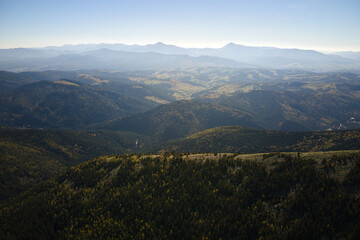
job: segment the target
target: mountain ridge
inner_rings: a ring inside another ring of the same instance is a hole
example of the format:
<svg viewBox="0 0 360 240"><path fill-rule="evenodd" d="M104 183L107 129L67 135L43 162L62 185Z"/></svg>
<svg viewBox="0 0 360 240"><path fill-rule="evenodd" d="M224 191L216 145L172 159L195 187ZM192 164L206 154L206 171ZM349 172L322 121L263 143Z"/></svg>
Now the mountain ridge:
<svg viewBox="0 0 360 240"><path fill-rule="evenodd" d="M257 129L240 126L222 126L201 131L179 140L172 141L152 147L151 152L156 152L160 150L167 151L171 151L181 153L187 152L194 153L211 153L220 152L248 154L256 152L258 153L273 152L307 152L322 151L345 150L358 150L360 146L360 130L334 131L325 131L315 132L313 131L301 132L278 131L262 129Z"/></svg>
<svg viewBox="0 0 360 240"><path fill-rule="evenodd" d="M139 66L132 66L133 69L145 69L155 66L156 61L162 62L157 67L165 68L178 67L184 66L184 61L192 61L192 65L196 64L209 65L222 65L235 67L250 66L254 65L260 67L284 69L303 69L315 71L353 70L360 71L360 60L356 57L339 53L339 55L331 54L326 54L313 50L294 49L270 47L263 47L247 46L233 43L229 43L220 48L184 48L159 42L154 44L140 45L112 44L94 44L66 45L57 47L5 49L0 49L0 62L2 66L2 70L13 70L36 69L41 70L55 69L70 70L72 65L75 63L81 67L76 69L90 69L96 66L105 69L117 70L122 69L131 69L131 64L125 67L111 63L110 59L103 58L103 62L96 59L88 59L82 56L87 52L102 49L107 49L113 51L122 51L124 56L136 57ZM210 62L203 62L196 57L204 56L221 58L223 62L220 64L215 58ZM153 55L156 59L144 61L142 59L147 57L149 53L161 55ZM65 59L72 62L68 65L59 65L59 61ZM172 63L167 61L165 56L172 56ZM79 65L81 58L84 65ZM174 59L176 55L178 59Z"/></svg>
<svg viewBox="0 0 360 240"><path fill-rule="evenodd" d="M204 130L212 127L228 125L244 125L250 127L260 127L249 113L241 111L234 111L228 108L218 105L207 103L188 100L182 100L159 106L148 111L119 119L93 125L89 128L123 131L128 131L153 136L160 141L162 141L184 137L201 130Z"/></svg>
<svg viewBox="0 0 360 240"><path fill-rule="evenodd" d="M71 80L53 81L40 81L22 86L10 92L0 95L1 102L0 107L1 124L4 126L16 126L21 127L26 126L30 126L34 128L61 128L80 129L90 124L128 115L148 109L158 105L157 103L145 99L142 101L125 96L112 91L83 84Z"/></svg>
<svg viewBox="0 0 360 240"><path fill-rule="evenodd" d="M0 233L8 239L106 239L110 238L117 239L201 239L202 237L212 239L259 239L263 238L280 239L312 239L331 238L356 239L358 233L360 217L359 213L360 203L358 198L359 184L360 158L359 151L324 152L307 154L289 153L248 155L226 154L208 154L196 155L167 153L160 155L113 155L100 157L68 169L57 176L14 198L0 204Z"/></svg>

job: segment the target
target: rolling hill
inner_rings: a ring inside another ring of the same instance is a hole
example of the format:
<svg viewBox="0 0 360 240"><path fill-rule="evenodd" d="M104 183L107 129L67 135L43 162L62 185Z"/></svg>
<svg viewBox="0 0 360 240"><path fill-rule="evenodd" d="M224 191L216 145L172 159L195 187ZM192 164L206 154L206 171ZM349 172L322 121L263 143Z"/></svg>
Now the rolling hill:
<svg viewBox="0 0 360 240"><path fill-rule="evenodd" d="M298 84L297 90L252 90L244 92L239 91L233 93L229 96L221 95L217 98L212 98L204 97L200 100L213 103L233 109L247 112L259 119L261 119L259 123L267 129L293 131L337 129L346 126L350 128L360 126L355 123L355 125L351 122L350 118L360 119L360 102L358 92L358 85L348 85L340 84L335 86L330 84L330 87L326 89L310 89L305 86L301 87L302 84ZM323 83L318 85L323 87L328 84ZM354 87L351 91L351 86Z"/></svg>
<svg viewBox="0 0 360 240"><path fill-rule="evenodd" d="M234 125L242 125L250 127L259 127L254 118L245 112L238 111L212 104L186 100L182 100L162 105L148 111L119 119L110 121L100 124L93 125L92 128L123 131L128 131L155 137L156 140L165 141L172 139L181 138L202 130L219 126Z"/></svg>
<svg viewBox="0 0 360 240"><path fill-rule="evenodd" d="M275 130L293 131L360 128L359 76L352 73L315 73L293 70L245 69L213 68L187 68L172 70L160 71L152 70L148 71L120 72L85 71L63 72L58 71L11 73L7 72L0 72L0 82L6 91L0 95L0 124L10 126L44 128L83 128L93 124L127 116L145 111L162 104L169 103L177 99L191 99L221 106L230 109L252 116L245 122L234 122L210 124L211 127L237 124L254 127L260 127ZM184 132L181 137L207 128L197 127L195 121L193 130L188 131L183 128L173 131ZM152 128L159 123L150 123L141 130L151 135L155 134L146 128ZM211 110L205 114L206 106L201 114L206 115L210 118L215 118L216 111ZM126 123L131 131L139 131L136 126L131 126ZM147 115L142 124L149 118L155 118ZM36 81L36 83L24 84L30 81ZM161 115L165 117L165 109ZM179 109L179 115L184 110ZM124 126L120 129L128 130ZM253 123L249 124L250 118Z"/></svg>
<svg viewBox="0 0 360 240"><path fill-rule="evenodd" d="M237 153L255 153L270 152L289 151L287 152L297 151L301 152L316 151L349 150L356 150L360 149L360 130L338 131L314 132L290 132L263 130L247 128L240 126L228 126L209 129L199 132L180 140L169 142L152 148L152 152L157 152L161 150L178 152L203 153L207 152L210 153L222 152Z"/></svg>
<svg viewBox="0 0 360 240"><path fill-rule="evenodd" d="M101 131L89 132L58 130L14 129L7 129L1 128L0 133L0 201L4 200L32 187L37 184L45 180L56 176L68 167L87 161L93 158L107 154L122 154L140 150L141 148L150 144L149 139L136 134L119 132L105 132Z"/></svg>
<svg viewBox="0 0 360 240"><path fill-rule="evenodd" d="M24 76L16 73L4 71L0 71L0 93L2 93L10 91L18 87L29 83L36 82L37 80L30 77Z"/></svg>
<svg viewBox="0 0 360 240"><path fill-rule="evenodd" d="M155 102L145 99L135 99L121 95L113 91L103 89L98 87L81 84L70 80L60 80L55 82L42 81L22 86L10 92L4 94L0 96L0 124L4 126L12 126L38 128L66 128L79 129L95 123L126 116L149 109L159 104Z"/></svg>

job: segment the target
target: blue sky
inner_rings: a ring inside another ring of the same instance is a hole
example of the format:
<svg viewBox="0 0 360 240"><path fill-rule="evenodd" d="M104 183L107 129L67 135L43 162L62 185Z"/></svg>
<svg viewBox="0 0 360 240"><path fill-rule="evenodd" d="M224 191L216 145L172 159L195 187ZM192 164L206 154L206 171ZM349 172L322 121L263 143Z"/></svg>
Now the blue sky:
<svg viewBox="0 0 360 240"><path fill-rule="evenodd" d="M111 43L144 44L160 42L186 47L221 47L229 42L253 46L272 46L284 48L292 48L313 49L327 51L349 50L360 51L360 0L236 0L140 0L0 0L0 48L55 46L67 44L92 43Z"/></svg>

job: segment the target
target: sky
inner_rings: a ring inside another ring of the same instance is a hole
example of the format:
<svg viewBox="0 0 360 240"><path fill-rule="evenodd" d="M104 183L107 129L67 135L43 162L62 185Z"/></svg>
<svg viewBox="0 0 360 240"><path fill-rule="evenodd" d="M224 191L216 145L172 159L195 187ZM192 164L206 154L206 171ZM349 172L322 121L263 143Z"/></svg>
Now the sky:
<svg viewBox="0 0 360 240"><path fill-rule="evenodd" d="M185 47L208 47L219 48L230 42L251 46L270 46L284 48L312 49L322 51L360 51L360 0L201 0L0 0L0 48L59 46L66 44L101 43L150 44L160 42Z"/></svg>

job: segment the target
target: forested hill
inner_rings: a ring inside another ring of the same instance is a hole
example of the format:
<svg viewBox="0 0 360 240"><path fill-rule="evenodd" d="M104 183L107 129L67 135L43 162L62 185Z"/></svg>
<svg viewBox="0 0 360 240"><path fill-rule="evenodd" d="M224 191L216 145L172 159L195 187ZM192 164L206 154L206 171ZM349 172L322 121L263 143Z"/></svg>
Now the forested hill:
<svg viewBox="0 0 360 240"><path fill-rule="evenodd" d="M360 100L359 96L360 85L316 83L308 84L297 83L286 87L289 89L277 89L269 84L261 87L265 89L253 90L246 90L243 88L233 93L229 96L223 95L216 98L216 92L221 90L212 90L215 92L204 93L202 98L198 100L212 103L230 108L236 110L245 111L251 114L257 118L259 123L266 129L290 131L297 131L337 129L341 126L345 126L359 128L360 124L356 122L351 121L351 118L360 119ZM260 86L254 85L246 86L251 89L252 87L256 88ZM283 87L280 83L278 88ZM267 89L272 87L276 89Z"/></svg>
<svg viewBox="0 0 360 240"><path fill-rule="evenodd" d="M105 132L101 131L91 132L86 132L59 130L0 129L0 201L15 195L49 178L54 177L66 168L106 154L123 154L138 151L143 145L147 145L150 141L146 138L137 134L117 132Z"/></svg>
<svg viewBox="0 0 360 240"><path fill-rule="evenodd" d="M68 80L53 81L42 81L24 85L14 90L0 96L0 124L3 126L9 126L39 128L61 128L80 129L91 124L108 120L126 116L149 109L158 105L152 101L134 99L120 94L116 92L107 90L97 87L82 84Z"/></svg>
<svg viewBox="0 0 360 240"><path fill-rule="evenodd" d="M353 150L360 149L360 130L321 132L286 132L252 129L239 126L229 126L227 127L220 127L199 132L184 139L160 144L157 138L129 132L103 131L81 131L26 129L0 129L0 151L2 158L0 162L0 200L4 200L21 192L45 180L55 176L67 167L107 154L121 154L139 152L145 153L150 152L156 153L163 151L202 153L206 152L251 153L288 151L306 151Z"/></svg>
<svg viewBox="0 0 360 240"><path fill-rule="evenodd" d="M269 156L265 154L262 161L241 160L232 155L219 158L188 159L192 156L166 155L161 157L128 155L124 156L105 156L69 169L56 178L52 179L12 200L0 204L0 236L5 239L358 239L360 230L360 202L358 197L360 169L360 152L333 152L330 159L321 157L322 153L312 155L313 161L298 155L294 157L282 154Z"/></svg>
<svg viewBox="0 0 360 240"><path fill-rule="evenodd" d="M183 100L159 106L146 112L137 114L117 120L110 121L103 124L94 125L94 128L113 130L129 131L152 136L161 141L185 137L196 132L207 129L219 126L236 125L241 125L249 127L260 127L256 122L258 121L251 115L243 111L239 111L217 105L187 100Z"/></svg>
<svg viewBox="0 0 360 240"><path fill-rule="evenodd" d="M247 128L240 126L228 126L209 129L202 131L180 140L169 142L152 148L152 152L156 152L162 150L180 152L201 152L226 152L251 153L289 151L299 151L303 152L310 151L350 150L355 150L360 149L360 130L336 131L312 132L292 132L264 130Z"/></svg>

